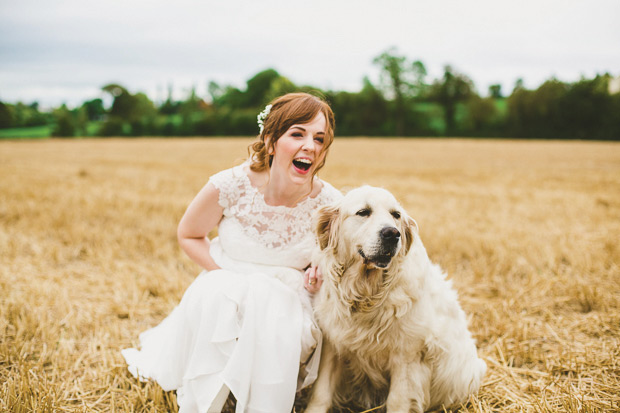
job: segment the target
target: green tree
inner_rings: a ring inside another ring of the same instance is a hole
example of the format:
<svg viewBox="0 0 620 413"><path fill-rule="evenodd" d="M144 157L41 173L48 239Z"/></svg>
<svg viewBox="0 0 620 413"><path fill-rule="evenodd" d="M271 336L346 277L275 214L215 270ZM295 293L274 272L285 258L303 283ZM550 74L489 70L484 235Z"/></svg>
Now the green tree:
<svg viewBox="0 0 620 413"><path fill-rule="evenodd" d="M58 137L71 137L75 136L76 130L75 121L72 114L68 109L64 103L63 105L54 111L55 124L52 131L52 135Z"/></svg>
<svg viewBox="0 0 620 413"><path fill-rule="evenodd" d="M295 92L300 89L291 81L287 77L280 76L272 81L269 88L263 98L261 105L287 93ZM313 89L312 87L308 89Z"/></svg>
<svg viewBox="0 0 620 413"><path fill-rule="evenodd" d="M558 137L576 139L600 139L604 140L620 138L620 115L619 96L614 96L609 94L608 84L610 75L598 75L593 79L582 79L568 86L558 103L558 109L563 115L556 124L562 127Z"/></svg>
<svg viewBox="0 0 620 413"><path fill-rule="evenodd" d="M489 86L489 96L495 99L501 99L502 97L501 84L494 84Z"/></svg>
<svg viewBox="0 0 620 413"><path fill-rule="evenodd" d="M103 91L108 93L112 96L113 100L112 106L110 110L110 115L115 116L121 118L125 117L125 113L129 113L129 107L132 106L126 102L130 102L130 93L124 87L117 84L109 84L102 87Z"/></svg>
<svg viewBox="0 0 620 413"><path fill-rule="evenodd" d="M568 88L568 85L555 79L550 79L542 84L536 91L526 89L521 85L517 85L508 100L508 119L509 133L513 136L527 138L550 138L559 137L565 118L565 114L560 107L560 103Z"/></svg>
<svg viewBox="0 0 620 413"><path fill-rule="evenodd" d="M195 88L192 88L188 97L185 101L180 104L179 111L182 119L179 134L187 136L196 134L196 124L200 122L204 117L206 112L210 107L203 99L197 96Z"/></svg>
<svg viewBox="0 0 620 413"><path fill-rule="evenodd" d="M108 137L117 136L121 136L125 134L125 125L123 121L117 118L109 118L102 124L98 132L100 136Z"/></svg>
<svg viewBox="0 0 620 413"><path fill-rule="evenodd" d="M364 80L364 85L361 91L357 93L340 91L341 92L331 92L328 97L337 119L337 129L338 135L345 136L361 135L366 136L382 136L393 134L394 132L393 124L389 122L390 116L389 109L389 103L384 97L381 91L374 86L367 77Z"/></svg>
<svg viewBox="0 0 620 413"><path fill-rule="evenodd" d="M216 82L214 81L210 81L207 88L208 93L212 103L215 102L223 95L224 91L222 87Z"/></svg>
<svg viewBox="0 0 620 413"><path fill-rule="evenodd" d="M273 69L268 69L258 73L247 81L247 88L244 94L243 107L259 107L264 105L266 97L271 89L274 82L281 78L280 74Z"/></svg>
<svg viewBox="0 0 620 413"><path fill-rule="evenodd" d="M178 113L182 102L174 101L173 96L173 88L172 84L169 84L168 89L168 95L166 100L158 109L161 114L170 115Z"/></svg>
<svg viewBox="0 0 620 413"><path fill-rule="evenodd" d="M98 98L83 102L82 107L86 113L88 120L93 121L101 120L106 112L103 103L103 99Z"/></svg>
<svg viewBox="0 0 620 413"><path fill-rule="evenodd" d="M405 129L406 119L413 99L417 97L422 97L426 92L427 87L425 80L427 73L425 66L421 61L410 61L404 56L398 55L396 48L391 48L375 58L372 62L381 68L380 82L380 86L386 98L394 101L394 112L395 134L399 136L405 135Z"/></svg>
<svg viewBox="0 0 620 413"><path fill-rule="evenodd" d="M522 78L518 78L515 82L515 85L513 89L513 94L515 91L524 90L525 90L524 81Z"/></svg>
<svg viewBox="0 0 620 413"><path fill-rule="evenodd" d="M45 125L50 121L50 117L38 110L38 103L34 102L30 104L25 104L21 102L17 102L16 104L6 106L11 115L13 127L23 127Z"/></svg>
<svg viewBox="0 0 620 413"><path fill-rule="evenodd" d="M244 92L237 88L229 85L228 86L222 87L220 96L212 102L218 108L239 109L245 107L245 99Z"/></svg>
<svg viewBox="0 0 620 413"><path fill-rule="evenodd" d="M12 113L10 106L2 102L0 102L0 129L5 128L9 128L14 126L13 114Z"/></svg>
<svg viewBox="0 0 620 413"><path fill-rule="evenodd" d="M385 121L389 116L389 108L388 103L385 99L380 90L379 91L366 76L363 80L363 85L362 89L357 96L358 103L356 106L357 109L353 111L353 115L357 115L357 121L362 129L359 133L363 135L387 135L389 132Z"/></svg>
<svg viewBox="0 0 620 413"><path fill-rule="evenodd" d="M282 94L294 91L298 89L294 84L273 69L267 69L256 74L246 82L247 87L243 91L237 88L230 86L222 87L213 81L209 85L209 94L215 107L220 108L227 108L232 110L243 109L251 109L255 110L260 108L269 100ZM275 95L277 93L281 94Z"/></svg>
<svg viewBox="0 0 620 413"><path fill-rule="evenodd" d="M534 99L533 92L521 87L515 87L512 93L507 100L507 124L508 128L507 132L509 136L518 137L526 137L528 134L528 121L531 115L530 112L530 105Z"/></svg>
<svg viewBox="0 0 620 413"><path fill-rule="evenodd" d="M499 114L493 97L482 98L476 94L472 94L466 103L467 116L465 121L464 130L467 134L474 136L490 136L498 132L499 121Z"/></svg>
<svg viewBox="0 0 620 413"><path fill-rule="evenodd" d="M104 125L100 133L106 135L108 131L125 131L127 128L133 136L141 135L145 133L152 127L157 111L151 100L143 93L132 94L125 88L117 84L110 84L103 87L102 90L111 94L114 99L106 123L110 123L109 127ZM117 126L121 124L121 129Z"/></svg>
<svg viewBox="0 0 620 413"><path fill-rule="evenodd" d="M171 97L170 97L159 107L159 111L161 114L168 115L172 115L178 113L179 110L182 102L176 102L171 99Z"/></svg>
<svg viewBox="0 0 620 413"><path fill-rule="evenodd" d="M467 100L475 93L473 82L465 75L454 71L450 65L444 66L444 74L441 81L435 81L431 88L430 95L431 99L436 101L443 107L444 113L444 118L446 126L446 134L451 134L456 132L456 112L458 104Z"/></svg>

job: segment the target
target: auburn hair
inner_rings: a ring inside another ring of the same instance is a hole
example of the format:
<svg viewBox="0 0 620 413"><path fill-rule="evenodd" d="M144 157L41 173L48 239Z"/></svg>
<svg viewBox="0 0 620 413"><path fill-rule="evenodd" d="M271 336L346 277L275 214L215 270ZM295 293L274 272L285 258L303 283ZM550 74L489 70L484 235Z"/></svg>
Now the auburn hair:
<svg viewBox="0 0 620 413"><path fill-rule="evenodd" d="M333 112L330 107L322 98L306 93L290 93L279 97L270 102L272 106L269 113L263 122L263 129L255 141L248 149L250 156L250 169L255 172L262 172L270 169L273 158L275 144L279 138L285 134L292 125L306 124L313 120L319 112L323 113L327 123L321 154L326 153L334 138L335 120ZM324 166L325 156L314 171L314 175Z"/></svg>

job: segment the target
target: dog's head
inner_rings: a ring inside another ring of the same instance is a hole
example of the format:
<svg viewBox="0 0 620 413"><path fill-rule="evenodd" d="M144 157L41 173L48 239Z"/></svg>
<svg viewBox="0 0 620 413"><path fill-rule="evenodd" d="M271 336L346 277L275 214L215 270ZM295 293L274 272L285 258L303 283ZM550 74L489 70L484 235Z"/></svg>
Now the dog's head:
<svg viewBox="0 0 620 413"><path fill-rule="evenodd" d="M339 261L343 263L352 259L359 260L367 267L385 269L389 267L394 257L399 255L403 256L407 254L412 244L417 225L413 219L409 217L391 193L384 189L366 186L349 191L337 204L321 208L318 212L316 222L316 233L321 250L330 249Z"/></svg>

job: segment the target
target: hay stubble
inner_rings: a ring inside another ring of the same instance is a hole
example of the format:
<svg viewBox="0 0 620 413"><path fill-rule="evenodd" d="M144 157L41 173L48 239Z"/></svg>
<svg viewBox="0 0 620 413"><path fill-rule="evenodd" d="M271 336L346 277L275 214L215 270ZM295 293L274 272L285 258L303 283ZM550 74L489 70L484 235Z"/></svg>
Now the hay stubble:
<svg viewBox="0 0 620 413"><path fill-rule="evenodd" d="M430 257L449 271L489 369L482 390L463 408L468 411L614 411L620 409L620 250L620 145L615 143L467 140L340 139L335 142L322 177L341 190L366 183L391 189L418 223ZM199 270L176 246L175 227L190 200L213 172L229 167L245 156L250 139L235 139L163 139L0 142L0 411L164 411L176 409L174 392L166 393L153 383L139 383L128 374L119 349L137 344L137 334L160 321L176 304Z"/></svg>

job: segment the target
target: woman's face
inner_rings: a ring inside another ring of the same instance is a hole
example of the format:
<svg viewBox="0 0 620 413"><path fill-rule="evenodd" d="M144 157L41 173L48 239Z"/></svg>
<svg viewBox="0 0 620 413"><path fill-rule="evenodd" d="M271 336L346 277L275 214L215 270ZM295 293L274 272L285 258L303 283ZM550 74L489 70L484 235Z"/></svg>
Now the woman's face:
<svg viewBox="0 0 620 413"><path fill-rule="evenodd" d="M297 184L303 184L309 182L313 175L316 168L321 162L326 154L322 152L326 135L327 122L324 115L320 110L313 120L305 124L294 124L276 141L274 146L273 161L271 167L273 173L287 175L291 181Z"/></svg>

